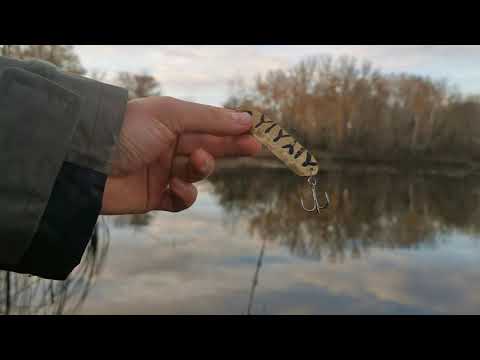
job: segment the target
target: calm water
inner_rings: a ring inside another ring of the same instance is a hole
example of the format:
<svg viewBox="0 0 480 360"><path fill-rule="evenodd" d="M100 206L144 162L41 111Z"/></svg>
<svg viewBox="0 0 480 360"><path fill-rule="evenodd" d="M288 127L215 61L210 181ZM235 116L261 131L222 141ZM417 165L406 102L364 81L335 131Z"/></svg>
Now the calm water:
<svg viewBox="0 0 480 360"><path fill-rule="evenodd" d="M329 193L333 205L320 216L304 212L300 207L298 195L303 191L307 199L309 187L287 171L271 170L233 172L216 176L201 184L198 202L190 209L179 214L159 213L143 216L110 217L100 224L98 237L91 244L82 263L67 282L54 282L12 274L0 273L0 311L12 313L119 314L444 314L480 313L480 179L452 179L433 177L323 174L319 187Z"/></svg>

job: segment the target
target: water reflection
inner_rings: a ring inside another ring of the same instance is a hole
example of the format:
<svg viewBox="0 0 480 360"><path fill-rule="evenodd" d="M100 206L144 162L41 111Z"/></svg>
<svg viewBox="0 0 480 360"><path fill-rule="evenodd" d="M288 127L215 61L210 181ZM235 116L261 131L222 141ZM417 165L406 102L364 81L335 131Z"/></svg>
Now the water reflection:
<svg viewBox="0 0 480 360"><path fill-rule="evenodd" d="M154 216L151 212L146 214L141 214L123 215L115 216L113 222L115 226L122 228L132 228L136 230L141 229L139 228L145 227L153 220Z"/></svg>
<svg viewBox="0 0 480 360"><path fill-rule="evenodd" d="M65 281L54 281L12 272L0 271L0 314L12 315L16 314L27 315L54 314L69 314L74 313L81 307L103 266L109 247L108 227L102 222L98 223L81 262Z"/></svg>
<svg viewBox="0 0 480 360"><path fill-rule="evenodd" d="M198 201L192 208L180 213L157 212L146 215L107 217L112 243L110 247L104 228L92 241L81 264L66 282L52 282L10 273L0 273L0 312L14 314L60 314L64 313L111 314L258 314L385 313L390 314L478 312L480 297L478 262L479 210L478 206L479 180L472 178L461 179L407 175L326 173L319 176L318 190L330 193L331 208L316 215L302 211L299 195L309 196L309 184L286 171L270 169L250 171L240 171L220 172L201 184Z"/></svg>
<svg viewBox="0 0 480 360"><path fill-rule="evenodd" d="M255 290L258 284L259 280L259 275L262 264L265 251L265 248L266 242L262 240L262 244L259 257L257 262L250 292L249 296L249 300L247 310L247 315L251 315L252 313L252 307L254 302Z"/></svg>
<svg viewBox="0 0 480 360"><path fill-rule="evenodd" d="M174 214L159 212L146 217L126 217L112 219L112 245L108 263L81 311L87 314L319 314L327 313L354 314L407 314L478 312L479 299L478 203L479 179L380 174L326 173L319 177L318 189L329 193L332 207L318 215L302 211L299 195L309 196L310 188L304 180L291 175L288 171L270 169L250 171L234 169L218 173L202 184L197 204L186 211Z"/></svg>
<svg viewBox="0 0 480 360"><path fill-rule="evenodd" d="M250 235L257 234L261 238L287 246L293 254L304 257L327 259L332 262L342 262L347 258L358 258L367 253L370 248L397 249L416 249L422 247L434 248L447 240L447 234L456 231L477 236L480 231L478 197L480 186L478 179L471 178L461 179L407 175L329 173L320 175L318 189L329 193L331 200L330 208L314 216L302 210L299 201L300 195L307 196L310 189L303 180L281 170L267 169L248 173L244 171L240 177L234 172L214 176L210 180L222 206L230 215L248 217Z"/></svg>

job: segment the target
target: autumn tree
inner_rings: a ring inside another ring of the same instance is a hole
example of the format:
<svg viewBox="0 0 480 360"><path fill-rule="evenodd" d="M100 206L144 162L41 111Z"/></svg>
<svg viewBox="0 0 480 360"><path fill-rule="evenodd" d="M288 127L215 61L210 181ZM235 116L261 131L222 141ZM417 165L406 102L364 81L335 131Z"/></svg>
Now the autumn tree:
<svg viewBox="0 0 480 360"><path fill-rule="evenodd" d="M160 83L152 76L146 73L142 74L136 74L128 72L120 72L116 78L115 82L128 90L130 99L146 97L151 96L157 96L161 94Z"/></svg>
<svg viewBox="0 0 480 360"><path fill-rule="evenodd" d="M225 105L231 107L251 107L264 112L297 136L307 145L339 155L356 158L387 159L405 156L451 156L454 148L457 156L467 159L474 153L480 154L480 130L479 113L480 101L478 96L463 98L456 88L445 81L411 74L384 74L367 61L360 63L355 58L345 56L335 59L329 56L320 56L305 59L288 69L278 69L256 77L253 87L240 89L231 94Z"/></svg>
<svg viewBox="0 0 480 360"><path fill-rule="evenodd" d="M107 72L97 69L92 69L85 75L88 77L94 80L102 82L107 82L108 80L108 76Z"/></svg>
<svg viewBox="0 0 480 360"><path fill-rule="evenodd" d="M38 59L46 61L58 66L67 72L79 75L83 75L86 74L86 70L82 65L78 55L75 52L73 46L69 45L4 45L3 49L3 55L21 59Z"/></svg>

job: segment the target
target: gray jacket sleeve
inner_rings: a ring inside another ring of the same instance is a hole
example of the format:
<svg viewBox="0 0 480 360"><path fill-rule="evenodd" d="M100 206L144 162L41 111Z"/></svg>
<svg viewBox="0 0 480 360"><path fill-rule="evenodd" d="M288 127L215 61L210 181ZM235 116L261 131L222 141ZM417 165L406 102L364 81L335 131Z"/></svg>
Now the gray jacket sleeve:
<svg viewBox="0 0 480 360"><path fill-rule="evenodd" d="M76 174L80 169L106 177L110 173L111 158L122 124L128 95L126 90L85 78L64 73L51 64L39 61L22 61L0 57L0 172L0 263L15 270L15 264L21 262L41 224L60 173L70 169L64 169L65 164L75 167ZM67 202L63 206L75 207L75 203ZM60 228L51 230L58 233L65 229Z"/></svg>

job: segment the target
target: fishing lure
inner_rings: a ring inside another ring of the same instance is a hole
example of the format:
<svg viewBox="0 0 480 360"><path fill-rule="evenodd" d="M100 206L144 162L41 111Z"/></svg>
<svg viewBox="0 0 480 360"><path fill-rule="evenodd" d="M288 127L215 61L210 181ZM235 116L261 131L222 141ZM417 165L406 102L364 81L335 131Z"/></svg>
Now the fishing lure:
<svg viewBox="0 0 480 360"><path fill-rule="evenodd" d="M288 133L276 123L268 118L263 113L253 110L245 110L252 116L253 124L251 131L253 135L258 141L264 145L291 170L298 176L308 177L307 182L311 185L314 204L313 208L307 210L301 198L301 204L304 210L310 212L317 210L318 213L329 206L330 201L327 193L325 191L326 203L320 206L316 194L316 176L319 170L318 163L314 156L292 136Z"/></svg>

